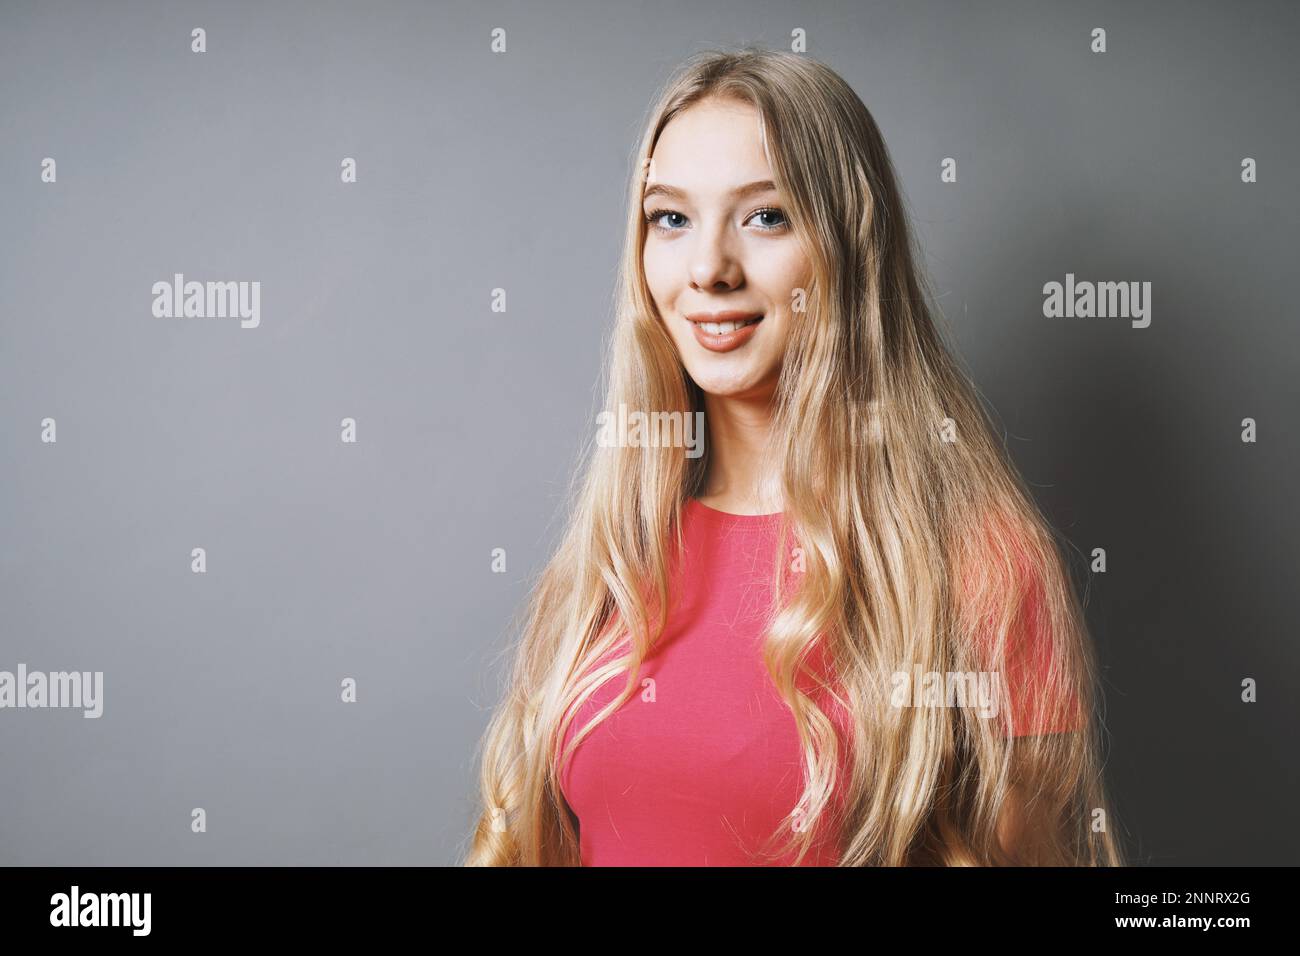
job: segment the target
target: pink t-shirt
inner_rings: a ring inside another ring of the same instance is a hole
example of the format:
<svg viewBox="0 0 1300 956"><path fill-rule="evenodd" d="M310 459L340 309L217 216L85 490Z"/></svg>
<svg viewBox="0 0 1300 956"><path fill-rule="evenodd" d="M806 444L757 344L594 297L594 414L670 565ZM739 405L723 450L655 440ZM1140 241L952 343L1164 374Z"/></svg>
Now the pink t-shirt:
<svg viewBox="0 0 1300 956"><path fill-rule="evenodd" d="M642 666L632 696L580 743L559 779L566 800L579 819L581 861L584 866L714 866L789 865L794 856L761 859L752 855L773 832L788 833L802 788L802 753L793 716L768 676L761 657L762 626L773 599L771 578L780 514L748 516L723 513L690 498L683 508L684 551L680 565L673 559L670 575L670 610L664 634ZM834 722L840 735L840 777L834 805L842 805L851 730L845 710L811 681L800 681ZM565 744L622 690L627 674L622 672L604 683L577 712L565 738ZM802 865L833 866L841 853L824 810L814 852L805 855ZM819 655L814 662L827 679L826 659ZM606 660L624 652L618 647Z"/></svg>

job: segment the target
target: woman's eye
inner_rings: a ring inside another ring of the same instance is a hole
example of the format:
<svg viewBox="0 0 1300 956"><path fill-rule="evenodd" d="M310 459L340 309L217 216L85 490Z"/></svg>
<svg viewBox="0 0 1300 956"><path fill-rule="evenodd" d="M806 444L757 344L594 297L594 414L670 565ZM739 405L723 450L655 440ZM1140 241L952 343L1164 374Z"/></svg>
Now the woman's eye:
<svg viewBox="0 0 1300 956"><path fill-rule="evenodd" d="M774 208L767 208L756 211L751 217L771 217L768 221L760 223L761 228L774 230L784 227L787 223L784 214L780 209Z"/></svg>
<svg viewBox="0 0 1300 956"><path fill-rule="evenodd" d="M678 217L684 221L685 217L677 212L665 210L656 210L646 215L646 221L657 228L665 230L675 231L680 225L665 225L660 221L666 217Z"/></svg>

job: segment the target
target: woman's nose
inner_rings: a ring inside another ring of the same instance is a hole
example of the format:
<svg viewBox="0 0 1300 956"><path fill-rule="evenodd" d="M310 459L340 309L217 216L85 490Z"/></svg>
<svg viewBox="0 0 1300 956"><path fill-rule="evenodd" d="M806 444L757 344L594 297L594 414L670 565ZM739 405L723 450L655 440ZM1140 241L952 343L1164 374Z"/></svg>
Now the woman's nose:
<svg viewBox="0 0 1300 956"><path fill-rule="evenodd" d="M691 254L690 272L693 285L702 290L714 290L720 287L733 288L741 282L740 262L732 246L733 238L727 233L726 224L721 224L706 231L700 230Z"/></svg>

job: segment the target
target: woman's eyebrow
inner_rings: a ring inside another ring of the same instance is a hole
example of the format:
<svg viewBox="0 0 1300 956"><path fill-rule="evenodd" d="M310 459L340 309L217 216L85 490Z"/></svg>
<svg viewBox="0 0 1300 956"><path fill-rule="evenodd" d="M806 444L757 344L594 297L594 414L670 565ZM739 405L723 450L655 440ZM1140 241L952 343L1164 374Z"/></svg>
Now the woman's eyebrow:
<svg viewBox="0 0 1300 956"><path fill-rule="evenodd" d="M656 183L648 186L643 193L643 201L657 195L681 201L686 199L686 192L676 187L662 183ZM753 181L733 189L728 194L733 197L742 198L753 194L777 190L774 182L770 180Z"/></svg>

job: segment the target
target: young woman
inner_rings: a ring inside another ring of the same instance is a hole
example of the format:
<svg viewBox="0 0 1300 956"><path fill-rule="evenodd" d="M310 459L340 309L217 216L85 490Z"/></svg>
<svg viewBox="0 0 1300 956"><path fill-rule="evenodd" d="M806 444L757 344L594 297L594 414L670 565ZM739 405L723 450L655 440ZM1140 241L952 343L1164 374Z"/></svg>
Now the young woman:
<svg viewBox="0 0 1300 956"><path fill-rule="evenodd" d="M698 54L676 74L652 112L634 176L605 408L705 421L702 456L658 435L595 447L565 535L532 596L508 691L482 741L482 808L467 865L1117 865L1121 860L1101 777L1094 657L1062 550L1013 468L970 384L942 343L914 254L894 171L876 122L850 87L831 70L801 55L752 50Z"/></svg>

